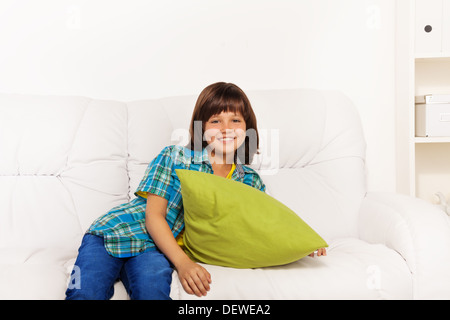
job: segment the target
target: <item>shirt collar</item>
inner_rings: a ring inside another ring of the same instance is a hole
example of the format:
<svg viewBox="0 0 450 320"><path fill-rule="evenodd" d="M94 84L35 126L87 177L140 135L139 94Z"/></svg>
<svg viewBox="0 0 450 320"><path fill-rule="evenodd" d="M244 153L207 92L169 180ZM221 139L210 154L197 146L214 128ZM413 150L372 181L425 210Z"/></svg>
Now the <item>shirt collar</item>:
<svg viewBox="0 0 450 320"><path fill-rule="evenodd" d="M192 163L197 164L206 164L210 166L211 166L210 160L209 159L208 152L206 148L203 148L201 151L197 150L198 151L192 150L191 151L192 158L191 159ZM241 164L238 163L234 172L233 171L233 176L237 175L240 179L244 178L245 174L253 173L253 171L245 166Z"/></svg>
<svg viewBox="0 0 450 320"><path fill-rule="evenodd" d="M210 164L208 153L206 148L204 148L200 151L191 150L192 159L192 163L197 164L205 163Z"/></svg>
<svg viewBox="0 0 450 320"><path fill-rule="evenodd" d="M234 173L233 171L233 175L236 174L238 175L240 179L243 179L245 175L245 169L244 171L245 167L244 166L240 164L236 164L236 167Z"/></svg>

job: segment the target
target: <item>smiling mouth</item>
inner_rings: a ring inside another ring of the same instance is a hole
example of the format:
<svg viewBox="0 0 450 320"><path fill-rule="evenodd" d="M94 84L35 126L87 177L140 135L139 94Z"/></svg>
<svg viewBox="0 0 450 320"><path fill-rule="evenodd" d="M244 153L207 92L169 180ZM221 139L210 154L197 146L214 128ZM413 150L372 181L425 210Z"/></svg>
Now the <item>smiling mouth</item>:
<svg viewBox="0 0 450 320"><path fill-rule="evenodd" d="M223 138L218 138L219 141L225 143L233 142L236 139L232 137L221 137Z"/></svg>

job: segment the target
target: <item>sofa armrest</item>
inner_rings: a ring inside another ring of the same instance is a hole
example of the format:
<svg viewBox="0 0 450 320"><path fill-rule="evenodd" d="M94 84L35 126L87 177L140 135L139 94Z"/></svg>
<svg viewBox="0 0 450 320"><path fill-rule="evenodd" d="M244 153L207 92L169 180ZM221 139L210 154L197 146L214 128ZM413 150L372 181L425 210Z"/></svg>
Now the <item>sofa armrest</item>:
<svg viewBox="0 0 450 320"><path fill-rule="evenodd" d="M403 195L387 193L368 193L362 203L359 220L359 235L361 239L370 243L383 244L396 251L404 258L410 269L413 277L414 299L450 299L450 219L443 211L423 200Z"/></svg>

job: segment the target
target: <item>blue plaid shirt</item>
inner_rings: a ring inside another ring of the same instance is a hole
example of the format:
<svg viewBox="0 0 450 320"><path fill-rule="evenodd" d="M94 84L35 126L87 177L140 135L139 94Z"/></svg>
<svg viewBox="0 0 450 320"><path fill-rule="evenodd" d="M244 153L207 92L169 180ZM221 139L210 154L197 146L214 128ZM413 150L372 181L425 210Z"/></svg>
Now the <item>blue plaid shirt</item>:
<svg viewBox="0 0 450 320"><path fill-rule="evenodd" d="M147 231L145 224L146 199L148 192L165 198L168 202L166 216L166 220L175 238L183 230L184 226L184 219L180 181L176 174L175 169L183 169L194 170L209 173L213 173L206 148L201 151L193 151L185 147L172 145L164 148L158 156L148 165L144 176L135 193L136 198L129 202L113 208L109 212L95 220L86 233L103 237L106 250L113 256L122 258L131 257L156 248L154 243ZM241 182L265 192L265 186L258 174L252 169L244 165L236 164L236 168L230 179Z"/></svg>

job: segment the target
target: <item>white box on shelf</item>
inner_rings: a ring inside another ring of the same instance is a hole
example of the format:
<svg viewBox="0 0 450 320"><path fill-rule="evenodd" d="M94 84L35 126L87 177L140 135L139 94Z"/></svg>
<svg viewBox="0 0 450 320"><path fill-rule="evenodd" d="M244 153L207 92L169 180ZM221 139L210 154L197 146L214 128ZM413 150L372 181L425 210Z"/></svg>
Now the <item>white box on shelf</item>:
<svg viewBox="0 0 450 320"><path fill-rule="evenodd" d="M425 95L417 96L415 98L415 103L418 104L423 104L442 103L450 103L450 94L433 94L429 95Z"/></svg>
<svg viewBox="0 0 450 320"><path fill-rule="evenodd" d="M438 56L442 54L443 10L443 1L449 1L447 0L416 0L416 10L415 47L416 57L431 56Z"/></svg>
<svg viewBox="0 0 450 320"><path fill-rule="evenodd" d="M415 133L417 137L450 137L450 95L429 95L427 96L416 97L415 118Z"/></svg>

